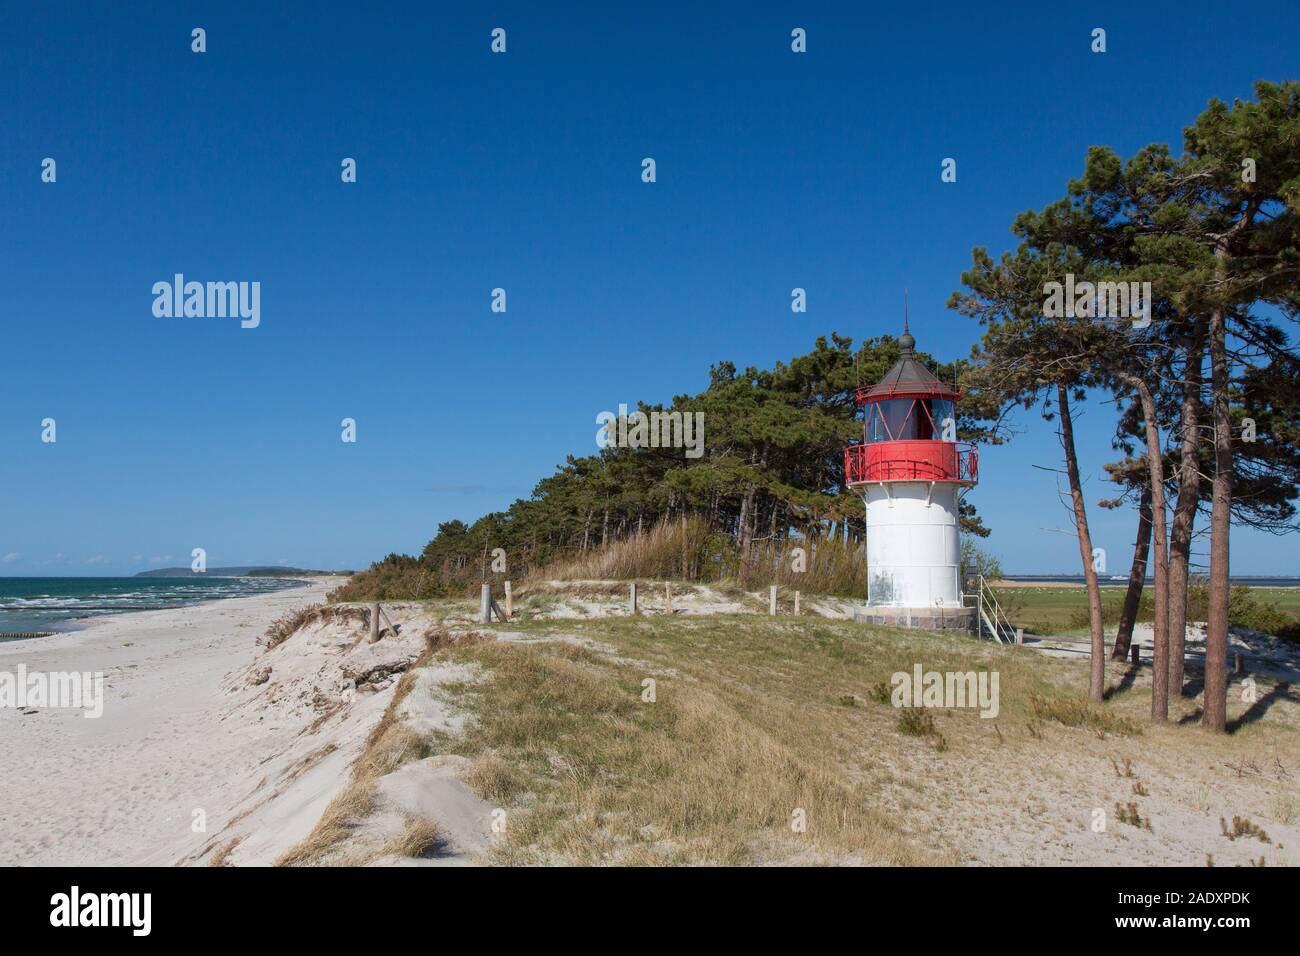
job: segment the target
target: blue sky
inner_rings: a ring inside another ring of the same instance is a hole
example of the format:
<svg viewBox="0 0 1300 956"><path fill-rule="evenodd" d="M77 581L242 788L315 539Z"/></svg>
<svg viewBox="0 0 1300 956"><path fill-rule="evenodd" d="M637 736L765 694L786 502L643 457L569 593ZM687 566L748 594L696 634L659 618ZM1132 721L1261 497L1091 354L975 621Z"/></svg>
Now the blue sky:
<svg viewBox="0 0 1300 956"><path fill-rule="evenodd" d="M946 360L967 354L978 327L943 307L976 245L1007 249L1014 213L1056 199L1094 142L1128 154L1151 141L1174 141L1210 98L1249 97L1253 80L1297 77L1295 4L1182 2L999 5L727 4L303 4L296 14L257 4L107 4L9 5L0 17L0 199L6 240L0 266L5 302L0 417L0 574L126 574L206 548L210 562L360 567L392 550L418 551L442 519L472 519L524 495L568 453L592 453L597 411L703 389L711 362L766 365L809 349L817 335L897 333L905 285L919 346ZM1030 467L1060 459L1052 428L1025 414L1013 444L985 451L975 500L1007 570L1077 571L1077 545L1057 529L1069 523L1050 474ZM155 318L151 285L180 271L189 279L261 282L261 326L242 330L235 319ZM1294 573L1295 541L1235 531L1233 573ZM1091 501L1108 494L1099 466L1110 457L1111 411L1097 404L1077 424ZM1095 514L1094 539L1126 571L1134 522L1128 510ZM792 287L808 289L808 313L790 313ZM789 51L794 26L808 30L808 54ZM507 29L507 54L489 52L492 28ZM958 182L940 183L940 161L957 158ZM1107 53L1089 52L1092 28L1107 29ZM492 288L507 289L508 313L489 310ZM357 444L339 440L343 417L357 419ZM358 182L340 182L342 158L357 159ZM190 52L192 28L207 30L207 53ZM57 183L40 182L42 158L57 160ZM57 419L58 443L39 441L45 417ZM656 158L658 182L640 182L644 156Z"/></svg>

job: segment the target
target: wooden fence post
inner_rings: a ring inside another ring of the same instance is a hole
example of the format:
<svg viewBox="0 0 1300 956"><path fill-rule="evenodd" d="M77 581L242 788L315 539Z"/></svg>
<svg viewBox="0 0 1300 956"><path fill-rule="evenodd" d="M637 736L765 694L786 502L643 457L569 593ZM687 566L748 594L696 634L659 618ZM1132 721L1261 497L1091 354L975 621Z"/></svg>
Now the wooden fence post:
<svg viewBox="0 0 1300 956"><path fill-rule="evenodd" d="M777 612L777 587L775 584L770 587L769 606L769 612L770 616L775 616Z"/></svg>
<svg viewBox="0 0 1300 956"><path fill-rule="evenodd" d="M378 642L380 638L380 605L377 603L372 603L370 610L370 630L369 643L373 644Z"/></svg>
<svg viewBox="0 0 1300 956"><path fill-rule="evenodd" d="M672 592L671 582L665 584L666 613L669 615L673 615Z"/></svg>
<svg viewBox="0 0 1300 956"><path fill-rule="evenodd" d="M513 615L512 584L510 580L504 581L505 605L505 615L507 620L511 619Z"/></svg>
<svg viewBox="0 0 1300 956"><path fill-rule="evenodd" d="M794 616L800 616L800 593L797 589L794 593Z"/></svg>
<svg viewBox="0 0 1300 956"><path fill-rule="evenodd" d="M480 619L482 623L490 623L491 605L491 588L490 584L485 582L481 586Z"/></svg>
<svg viewBox="0 0 1300 956"><path fill-rule="evenodd" d="M633 581L629 586L629 615L638 615L638 605L637 584Z"/></svg>
<svg viewBox="0 0 1300 956"><path fill-rule="evenodd" d="M1136 642L1131 645L1131 660L1134 665L1140 664L1140 647Z"/></svg>

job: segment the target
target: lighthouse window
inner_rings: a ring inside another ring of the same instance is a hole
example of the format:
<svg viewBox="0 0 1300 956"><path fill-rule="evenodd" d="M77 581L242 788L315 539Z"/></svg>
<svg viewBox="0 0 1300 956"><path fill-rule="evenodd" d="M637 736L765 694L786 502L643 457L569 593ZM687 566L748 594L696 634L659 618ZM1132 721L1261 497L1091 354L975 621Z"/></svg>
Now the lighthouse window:
<svg viewBox="0 0 1300 956"><path fill-rule="evenodd" d="M916 424L913 408L914 402L911 398L890 400L874 403L868 434L868 441L889 441L915 438Z"/></svg>
<svg viewBox="0 0 1300 956"><path fill-rule="evenodd" d="M955 420L953 403L948 399L906 398L889 400L873 403L870 407L866 436L867 442L909 440L943 440L946 420Z"/></svg>
<svg viewBox="0 0 1300 956"><path fill-rule="evenodd" d="M923 440L930 440L935 437L933 423L930 415L929 400L918 400L915 416L916 420L915 438Z"/></svg>
<svg viewBox="0 0 1300 956"><path fill-rule="evenodd" d="M953 401L945 399L933 399L928 402L934 433L931 437L940 440L945 440L946 422L952 422L952 426L947 426L948 432L948 440L955 440L956 436L955 427L955 414Z"/></svg>

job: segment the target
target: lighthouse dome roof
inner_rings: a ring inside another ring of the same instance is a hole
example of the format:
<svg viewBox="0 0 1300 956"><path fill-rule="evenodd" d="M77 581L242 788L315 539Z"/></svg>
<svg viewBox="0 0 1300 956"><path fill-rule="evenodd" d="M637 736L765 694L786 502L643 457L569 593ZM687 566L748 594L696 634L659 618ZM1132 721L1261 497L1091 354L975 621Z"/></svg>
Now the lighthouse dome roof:
<svg viewBox="0 0 1300 956"><path fill-rule="evenodd" d="M862 399L869 400L908 395L914 396L923 395L956 398L961 394L959 390L942 382L915 357L915 339L906 329L898 341L901 348L900 357L878 383L863 392Z"/></svg>

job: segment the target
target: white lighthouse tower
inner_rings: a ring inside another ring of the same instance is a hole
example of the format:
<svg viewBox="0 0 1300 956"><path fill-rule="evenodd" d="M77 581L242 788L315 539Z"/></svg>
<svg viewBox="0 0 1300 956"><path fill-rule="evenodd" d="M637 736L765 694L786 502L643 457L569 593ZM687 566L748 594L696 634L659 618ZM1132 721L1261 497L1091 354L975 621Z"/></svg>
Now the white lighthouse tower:
<svg viewBox="0 0 1300 956"><path fill-rule="evenodd" d="M932 629L975 629L975 609L962 606L958 505L962 494L978 482L978 455L973 445L956 441L956 403L961 390L942 383L914 357L915 340L904 325L900 358L877 385L858 389L857 400L865 409L864 442L845 449L846 484L863 495L865 503L868 584L867 609L854 617L863 622Z"/></svg>

